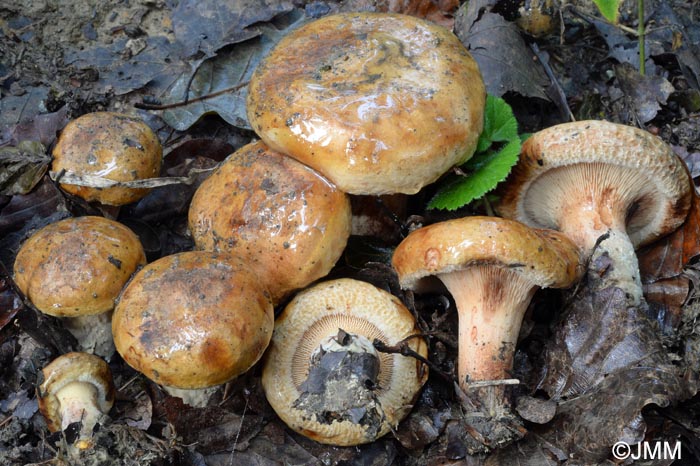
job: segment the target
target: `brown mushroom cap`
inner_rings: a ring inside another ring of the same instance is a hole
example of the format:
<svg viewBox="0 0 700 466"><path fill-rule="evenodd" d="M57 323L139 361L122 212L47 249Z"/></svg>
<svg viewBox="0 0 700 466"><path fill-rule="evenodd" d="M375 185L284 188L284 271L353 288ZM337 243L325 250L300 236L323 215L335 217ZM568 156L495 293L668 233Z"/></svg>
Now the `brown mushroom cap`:
<svg viewBox="0 0 700 466"><path fill-rule="evenodd" d="M497 207L500 214L536 227L558 229L566 232L584 250L590 249L597 238L583 238L584 228L565 226L563 218L582 208L599 212L595 222L602 225L595 228L602 233L610 226L626 232L635 248L644 245L672 231L682 224L690 207L692 184L684 164L660 138L638 128L602 121L581 121L557 125L533 134L523 145L520 160L503 186L502 197Z"/></svg>
<svg viewBox="0 0 700 466"><path fill-rule="evenodd" d="M443 27L415 17L396 14L362 12L330 15L306 24L286 35L258 66L250 81L247 104L248 118L252 127L269 146L295 158L319 171L344 191L353 194L415 193L451 168L471 157L482 129L485 88L476 63L456 36Z"/></svg>
<svg viewBox="0 0 700 466"><path fill-rule="evenodd" d="M246 145L231 155L196 191L189 209L189 226L198 249L217 251L232 252L251 264L269 287L274 303L293 290L306 286L329 272L343 252L351 230L351 211L349 198L315 171L293 159L270 149L261 141Z"/></svg>
<svg viewBox="0 0 700 466"><path fill-rule="evenodd" d="M118 295L135 270L146 262L145 254L138 237L127 227L117 222L102 217L86 216L65 219L42 228L24 242L16 257L14 264L14 278L17 285L37 309L47 314L59 317L74 317L98 314L112 310Z"/></svg>
<svg viewBox="0 0 700 466"><path fill-rule="evenodd" d="M564 288L569 286L580 276L579 251L566 236L556 231L532 229L519 222L496 217L471 216L433 224L413 231L395 249L392 259L392 264L398 274L401 287L413 289L421 278L458 271L473 265L493 264L526 275L528 280L540 287Z"/></svg>
<svg viewBox="0 0 700 466"><path fill-rule="evenodd" d="M97 356L87 353L71 352L58 357L42 369L43 381L37 389L39 409L46 420L50 432L56 432L63 429L67 421L76 422L81 419L80 412L75 419L63 420L62 408L59 393L71 384L80 383L86 383L94 389L94 398L86 399L84 409L89 410L95 408L104 414L108 413L114 402L115 390L110 369L106 362Z"/></svg>
<svg viewBox="0 0 700 466"><path fill-rule="evenodd" d="M271 338L274 322L273 308L269 295L249 266L227 254L199 251L189 251L161 258L141 269L126 286L114 311L112 329L117 350L129 365L155 382L167 386L186 389L198 389L221 384L248 370L261 357Z"/></svg>
<svg viewBox="0 0 700 466"><path fill-rule="evenodd" d="M300 387L309 375L311 358L320 345L342 330L350 334L366 337L370 344L376 338L391 346L418 332L413 316L396 297L370 284L352 279L339 279L318 284L297 294L276 321L274 334L265 358L262 381L267 399L279 416L291 429L319 442L337 445L354 445L370 442L385 434L407 415L417 394L427 378L427 369L416 359L396 354L379 353L378 388L373 392L384 416L379 426L371 426L348 419L345 412L339 412L334 420L325 419L322 414L297 407L302 394ZM407 339L409 347L422 356L427 358L427 346L421 338Z"/></svg>
<svg viewBox="0 0 700 466"><path fill-rule="evenodd" d="M72 121L63 129L53 152L52 171L59 173L64 170L83 175L99 176L116 181L132 181L159 176L162 160L162 147L157 137L145 123L136 117L112 112L97 112L84 115ZM96 188L60 183L63 189L88 201L96 201L108 205L122 205L134 202L147 194L148 189L122 187Z"/></svg>

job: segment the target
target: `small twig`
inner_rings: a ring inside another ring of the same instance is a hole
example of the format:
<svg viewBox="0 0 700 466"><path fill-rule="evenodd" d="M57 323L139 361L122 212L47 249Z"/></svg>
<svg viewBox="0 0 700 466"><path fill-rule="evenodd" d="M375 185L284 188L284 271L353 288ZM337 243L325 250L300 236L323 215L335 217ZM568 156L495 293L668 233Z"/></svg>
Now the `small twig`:
<svg viewBox="0 0 700 466"><path fill-rule="evenodd" d="M134 107L143 110L165 110L185 106L189 104L209 99L230 92L234 92L248 85L249 81L246 81L235 86L224 89L208 94L189 99L187 94L184 101L167 104L151 104L143 102L134 104Z"/></svg>
<svg viewBox="0 0 700 466"><path fill-rule="evenodd" d="M394 345L389 345L378 339L374 339L373 345L376 350L383 353L392 354L400 354L408 357L412 357L425 364L433 371L448 381L454 381L454 377L451 375L444 372L435 364L426 358L416 352L408 346L408 340L416 338L423 338L423 335L411 335L400 341Z"/></svg>
<svg viewBox="0 0 700 466"><path fill-rule="evenodd" d="M576 121L576 120L569 106L564 92L548 62L542 58L543 56L537 44L533 42L530 45L531 50L535 55L547 75L555 90L558 98L560 108L565 111L570 121Z"/></svg>
<svg viewBox="0 0 700 466"><path fill-rule="evenodd" d="M499 379L497 380L480 380L471 382L467 382L465 386L469 389L476 388L480 388L493 386L508 385L519 385L521 382L517 379Z"/></svg>

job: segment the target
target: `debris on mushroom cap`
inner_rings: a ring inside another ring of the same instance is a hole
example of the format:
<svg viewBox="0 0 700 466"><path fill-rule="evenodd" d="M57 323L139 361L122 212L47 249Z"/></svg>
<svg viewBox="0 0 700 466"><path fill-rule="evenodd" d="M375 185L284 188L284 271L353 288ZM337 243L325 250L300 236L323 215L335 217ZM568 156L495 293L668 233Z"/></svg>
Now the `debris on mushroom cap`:
<svg viewBox="0 0 700 466"><path fill-rule="evenodd" d="M86 216L64 219L42 228L25 241L17 254L14 264L14 278L17 285L37 309L47 314L59 317L74 317L104 313L113 309L118 295L135 270L146 262L145 254L139 239L129 228L118 222L101 217Z"/></svg>
<svg viewBox="0 0 700 466"><path fill-rule="evenodd" d="M188 251L161 258L141 269L123 290L115 309L112 322L114 339L117 350L129 365L155 382L167 386L186 389L197 389L221 384L245 372L258 361L270 341L274 323L273 307L269 295L256 275L247 264L228 254L199 251Z"/></svg>
<svg viewBox="0 0 700 466"><path fill-rule="evenodd" d="M52 171L59 173L64 170L83 175L94 175L117 181L131 181L159 176L162 160L162 147L157 137L149 127L137 117L113 112L94 112L82 116L70 122L62 131L53 152ZM140 199L147 193L149 189L121 187L96 188L60 183L63 189L88 201L96 201L108 205L125 205Z"/></svg>
<svg viewBox="0 0 700 466"><path fill-rule="evenodd" d="M189 226L198 249L231 252L244 259L254 267L263 281L267 284L275 303L294 290L303 287L327 274L342 254L351 230L351 211L349 197L312 169L289 157L271 150L263 142L259 141L247 145L232 154L196 191L189 209Z"/></svg>
<svg viewBox="0 0 700 466"><path fill-rule="evenodd" d="M558 218L579 205L586 205L606 212L616 208L616 213L601 215L599 219L608 229L614 223L624 223L615 227L626 231L634 247L644 245L674 230L683 223L690 206L692 183L683 163L661 139L641 129L604 121L581 121L557 125L535 133L523 145L520 160L504 184L497 209L500 214L539 228L563 229ZM597 238L584 242L576 231L567 231L579 246L588 249Z"/></svg>
<svg viewBox="0 0 700 466"><path fill-rule="evenodd" d="M570 286L581 274L578 250L565 235L555 231L543 229L533 229L517 221L494 217L471 216L437 223L414 230L395 249L392 259L392 264L403 288L414 288L421 278L460 270L473 265L494 264L528 276L529 280L539 287L561 288Z"/></svg>
<svg viewBox="0 0 700 466"><path fill-rule="evenodd" d="M292 156L322 173L344 191L353 194L415 193L454 166L463 163L472 155L483 126L483 113L486 92L477 64L456 36L443 27L412 16L383 13L361 12L329 15L302 26L284 37L258 66L250 81L247 105L248 118L252 127L270 147Z"/></svg>
<svg viewBox="0 0 700 466"><path fill-rule="evenodd" d="M47 423L50 432L65 430L72 423L79 422L83 424L80 435L75 445L80 449L88 448L91 444L91 437L94 425L102 420L103 416L108 413L114 402L115 390L110 369L105 361L93 354L73 352L60 356L42 369L43 381L37 388L37 395L39 408Z"/></svg>
<svg viewBox="0 0 700 466"><path fill-rule="evenodd" d="M267 399L281 419L292 429L318 442L337 445L354 445L374 441L396 426L408 413L420 389L427 379L427 368L416 359L402 355L375 352L371 343L376 339L393 346L405 339L408 347L423 357L427 357L427 346L421 338L407 338L418 334L415 319L396 297L370 284L352 279L339 279L318 284L297 294L277 319L274 334L264 360L262 383ZM324 358L331 358L334 364L324 364Z"/></svg>

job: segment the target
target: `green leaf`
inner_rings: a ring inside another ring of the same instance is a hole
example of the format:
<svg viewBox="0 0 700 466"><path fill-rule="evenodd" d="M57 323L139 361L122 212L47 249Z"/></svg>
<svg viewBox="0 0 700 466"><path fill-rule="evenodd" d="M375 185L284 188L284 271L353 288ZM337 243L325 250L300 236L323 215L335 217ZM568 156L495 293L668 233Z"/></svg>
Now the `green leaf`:
<svg viewBox="0 0 700 466"><path fill-rule="evenodd" d="M484 128L480 136L477 147L476 152L483 152L490 148L493 142L506 142L518 138L518 125L511 108L502 98L489 95L487 95L486 104L484 114Z"/></svg>
<svg viewBox="0 0 700 466"><path fill-rule="evenodd" d="M436 209L455 210L482 196L496 187L496 185L505 179L512 168L518 162L521 143L517 136L498 151L479 154L464 165L465 169L474 170L466 176L455 176L442 186L428 204L428 209Z"/></svg>
<svg viewBox="0 0 700 466"><path fill-rule="evenodd" d="M605 18L610 22L614 24L618 24L619 12L619 8L623 0L593 0L598 9Z"/></svg>

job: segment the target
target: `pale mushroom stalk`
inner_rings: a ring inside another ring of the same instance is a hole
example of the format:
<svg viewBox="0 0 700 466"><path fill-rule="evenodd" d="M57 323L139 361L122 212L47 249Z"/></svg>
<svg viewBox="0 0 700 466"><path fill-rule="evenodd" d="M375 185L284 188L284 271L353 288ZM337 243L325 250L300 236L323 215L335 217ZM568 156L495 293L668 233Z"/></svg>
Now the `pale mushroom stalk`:
<svg viewBox="0 0 700 466"><path fill-rule="evenodd" d="M642 288L635 248L627 233L626 224L628 213L637 208L640 199L653 194L648 178L638 171L600 163L589 163L561 167L533 182L528 193L533 205L548 206L552 213L552 218L558 229L568 236L580 247L587 259L594 263L603 256L608 255L613 264L607 274L606 281L626 291L632 305L638 305L642 299Z"/></svg>
<svg viewBox="0 0 700 466"><path fill-rule="evenodd" d="M458 373L460 386L465 392L469 390L469 381L494 381L510 378L514 353L522 321L531 299L538 287L519 273L500 266L481 265L472 267L459 271L437 275L439 279L444 283L456 303L459 321Z"/></svg>
<svg viewBox="0 0 700 466"><path fill-rule="evenodd" d="M94 444L93 432L96 425L104 423L114 402L115 390L110 369L106 362L93 354L78 352L73 352L61 355L41 370L43 381L37 388L38 406L47 423L50 432L64 431L72 424L80 422L81 426L78 436L72 446L80 450L90 449Z"/></svg>
<svg viewBox="0 0 700 466"><path fill-rule="evenodd" d="M504 217L512 218L534 227L557 229L569 236L579 247L590 265L589 272L599 288L616 287L626 291L630 305L639 305L643 299L636 249L673 231L683 223L690 207L692 181L684 164L663 140L641 129L605 121L580 121L552 126L534 134L524 142L519 161L503 185L497 210Z"/></svg>
<svg viewBox="0 0 700 466"><path fill-rule="evenodd" d="M115 352L115 348L112 333L112 326L111 322L113 311L109 311L94 315L74 317L63 319L63 325L77 340L80 351L96 354L109 360Z"/></svg>

